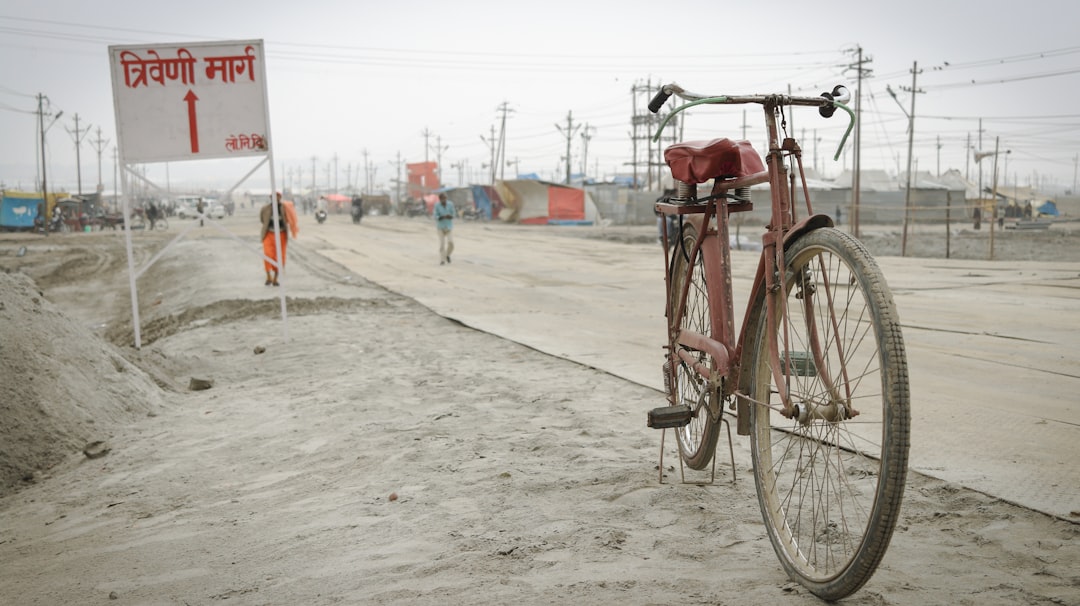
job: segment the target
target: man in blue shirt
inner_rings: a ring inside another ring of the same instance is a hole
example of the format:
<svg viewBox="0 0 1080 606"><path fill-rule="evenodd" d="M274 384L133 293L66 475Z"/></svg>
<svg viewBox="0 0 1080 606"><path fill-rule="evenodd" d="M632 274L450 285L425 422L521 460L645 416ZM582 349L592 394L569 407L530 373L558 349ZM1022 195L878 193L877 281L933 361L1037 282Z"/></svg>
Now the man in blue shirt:
<svg viewBox="0 0 1080 606"><path fill-rule="evenodd" d="M445 193L440 193L438 203L434 205L433 212L436 222L436 226L439 236L439 244L440 264L450 263L454 245L452 235L453 223L453 219L455 215L455 208L452 202L448 200Z"/></svg>

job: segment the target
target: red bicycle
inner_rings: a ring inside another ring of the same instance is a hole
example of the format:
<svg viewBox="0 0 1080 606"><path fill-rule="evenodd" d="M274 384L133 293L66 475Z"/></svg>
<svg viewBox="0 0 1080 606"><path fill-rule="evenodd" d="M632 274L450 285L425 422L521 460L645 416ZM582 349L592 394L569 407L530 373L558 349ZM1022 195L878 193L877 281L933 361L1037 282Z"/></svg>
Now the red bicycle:
<svg viewBox="0 0 1080 606"><path fill-rule="evenodd" d="M675 429L682 461L692 469L704 469L712 461L724 415L734 415L739 435L749 435L758 501L773 546L787 574L823 599L836 600L854 593L870 579L884 555L899 516L907 469L910 423L908 372L899 318L883 274L865 247L855 238L834 228L829 216L814 213L805 179L800 144L786 133L786 113L797 107L814 107L826 118L840 108L854 120L843 86L815 98L783 95L718 96L693 94L674 84L664 86L648 107L657 113L673 94L688 103L670 111L656 138L673 115L694 105L762 105L769 147L764 162L748 141L720 140L677 143L664 152L677 189L673 197L656 205L659 213L676 218L674 233L665 230L668 341L663 371L670 405L650 411L649 426ZM762 251L740 331L735 333L728 227L729 214L752 209L750 186L768 182L772 216L762 238ZM712 181L707 195L700 195L698 186Z"/></svg>

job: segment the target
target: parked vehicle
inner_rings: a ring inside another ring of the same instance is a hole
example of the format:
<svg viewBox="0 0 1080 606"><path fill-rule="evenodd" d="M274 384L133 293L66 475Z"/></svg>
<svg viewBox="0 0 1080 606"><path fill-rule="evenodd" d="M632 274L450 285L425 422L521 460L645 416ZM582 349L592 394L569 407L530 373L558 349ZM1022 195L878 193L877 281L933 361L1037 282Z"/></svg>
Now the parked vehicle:
<svg viewBox="0 0 1080 606"><path fill-rule="evenodd" d="M176 214L179 219L192 219L197 218L198 214L196 210L196 203L191 201L183 200L182 201L178 200L176 208Z"/></svg>
<svg viewBox="0 0 1080 606"><path fill-rule="evenodd" d="M483 218L481 212L474 206L468 206L463 209L461 213L461 218L465 220L475 221Z"/></svg>
<svg viewBox="0 0 1080 606"><path fill-rule="evenodd" d="M175 199L177 217L181 219L193 219L198 218L197 208L200 200L203 202L203 212L207 218L216 219L223 219L227 213L225 206L219 202L216 198L197 196L180 196Z"/></svg>
<svg viewBox="0 0 1080 606"><path fill-rule="evenodd" d="M427 216L427 211L426 206L423 200L410 199L403 204L403 214L408 217L423 216Z"/></svg>

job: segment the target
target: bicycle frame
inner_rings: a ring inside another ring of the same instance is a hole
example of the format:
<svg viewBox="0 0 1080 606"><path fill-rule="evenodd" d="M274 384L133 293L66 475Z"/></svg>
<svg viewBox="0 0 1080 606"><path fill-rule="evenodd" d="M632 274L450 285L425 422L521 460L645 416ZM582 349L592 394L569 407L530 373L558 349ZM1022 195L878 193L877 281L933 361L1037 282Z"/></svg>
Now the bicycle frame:
<svg viewBox="0 0 1080 606"><path fill-rule="evenodd" d="M787 391L784 375L792 369L793 361L787 358L782 365L780 351L787 351L787 329L783 326L784 344L778 343L776 319L787 315L775 313L777 305L785 305L787 288L783 270L785 245L805 233L834 225L831 217L813 213L803 173L801 150L793 138L780 139L780 128L777 117L787 97L775 95L762 98L770 147L766 156L766 170L738 178L715 180L711 194L703 203L657 203L656 208L663 216L674 215L695 224L697 236L691 250L686 250L680 238L677 252L688 255L692 265L701 254L705 269L709 296L712 334L706 335L679 328L679 319L685 311L690 285L689 280L682 284L675 309L671 309L672 297L667 298L669 324L672 344L709 353L714 362L714 368L706 368L682 348L668 356L669 371L675 376L676 355L709 382L710 393L721 393L722 399L737 394L737 434L750 434L749 405L741 375L748 327L756 325L751 315L756 307L753 302L765 296L769 327L769 353L781 404L773 408L788 418L806 413L796 409ZM766 182L771 186L771 218L763 237L763 245L740 334L735 336L728 225L729 213L752 210L751 202L728 203L728 192ZM786 156L795 159L808 216L800 221L792 204L793 176L789 178ZM667 292L671 293L673 286L671 249L665 220L664 233ZM819 417L835 416L836 403L851 401L838 395L831 379L826 378L834 411L814 412ZM820 365L823 349L812 326L811 352ZM718 418L721 413L718 406L708 412Z"/></svg>

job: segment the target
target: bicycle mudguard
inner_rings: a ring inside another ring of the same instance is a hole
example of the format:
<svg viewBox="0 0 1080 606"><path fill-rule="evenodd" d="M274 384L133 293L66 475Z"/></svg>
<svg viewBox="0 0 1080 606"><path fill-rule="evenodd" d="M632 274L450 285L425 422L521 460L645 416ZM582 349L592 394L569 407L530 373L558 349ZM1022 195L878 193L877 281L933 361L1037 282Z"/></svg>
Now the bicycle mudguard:
<svg viewBox="0 0 1080 606"><path fill-rule="evenodd" d="M785 250L800 236L804 234L821 228L834 226L834 221L830 216L823 214L814 214L791 227L784 236L784 246Z"/></svg>
<svg viewBox="0 0 1080 606"><path fill-rule="evenodd" d="M674 179L690 184L701 184L718 177L735 178L746 176L765 171L765 167L760 157L749 141L736 141L726 138L720 138L707 141L693 141L677 143L668 147L663 154Z"/></svg>

